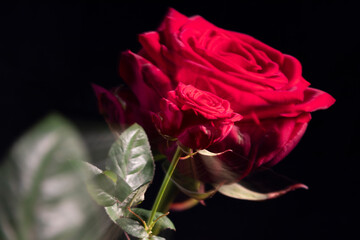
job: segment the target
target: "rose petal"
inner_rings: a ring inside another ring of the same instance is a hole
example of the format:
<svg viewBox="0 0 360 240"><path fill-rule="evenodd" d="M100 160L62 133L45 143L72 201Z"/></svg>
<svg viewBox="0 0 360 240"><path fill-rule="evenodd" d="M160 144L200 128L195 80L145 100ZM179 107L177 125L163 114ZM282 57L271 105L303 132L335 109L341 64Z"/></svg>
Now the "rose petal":
<svg viewBox="0 0 360 240"><path fill-rule="evenodd" d="M113 130L118 131L120 131L127 122L124 109L117 98L109 91L95 84L92 84L92 86L98 101L99 112L104 116L106 120Z"/></svg>
<svg viewBox="0 0 360 240"><path fill-rule="evenodd" d="M304 102L301 103L296 105L295 109L300 112L304 111L307 112L312 112L318 110L326 109L328 108L335 103L336 100L329 94L323 91L317 89L311 88L307 88L304 93L305 95Z"/></svg>
<svg viewBox="0 0 360 240"><path fill-rule="evenodd" d="M120 75L136 95L141 106L145 109L153 110L155 113L159 108L158 103L161 97L158 93L154 88L154 85L163 86L163 82L160 74L159 83L155 81L154 84L149 86L143 75L144 68L146 68L148 72L152 65L149 61L136 54L135 54L130 51L126 51L122 53L120 60ZM153 73L156 71L154 69Z"/></svg>
<svg viewBox="0 0 360 240"><path fill-rule="evenodd" d="M160 37L158 32L157 32L151 31L153 32L147 32L139 35L139 41L143 47L142 51L144 51L149 57L154 64L164 73L169 76L171 75L174 70L174 67L172 62L164 56L163 51L161 51L165 48L160 44ZM141 52L140 55L144 56L144 53Z"/></svg>

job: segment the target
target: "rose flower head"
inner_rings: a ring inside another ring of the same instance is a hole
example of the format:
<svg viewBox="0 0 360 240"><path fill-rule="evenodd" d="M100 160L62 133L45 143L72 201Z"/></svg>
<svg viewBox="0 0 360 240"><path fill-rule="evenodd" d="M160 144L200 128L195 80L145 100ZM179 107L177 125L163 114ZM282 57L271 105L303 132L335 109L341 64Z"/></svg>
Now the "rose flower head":
<svg viewBox="0 0 360 240"><path fill-rule="evenodd" d="M213 153L223 153L216 156L216 165L209 160L209 156L203 157L199 154L194 156L196 177L205 182L236 181L262 166L272 166L284 158L296 145L302 137L311 118L310 113L317 110L329 108L336 100L325 92L309 87L309 83L302 76L302 67L298 60L271 47L248 35L222 29L210 23L200 16L187 17L171 8L157 30L140 34L138 38L143 48L137 53L127 51L123 53L120 62L120 76L125 82L128 88L117 88L110 92L98 86L94 86L99 102L100 109L113 129L120 130L121 126L137 122L142 125L149 135L154 147L160 149L165 153L170 153L173 145L179 144L195 151L204 149ZM227 171L219 171L218 166L222 168ZM187 168L185 163L179 168Z"/></svg>
<svg viewBox="0 0 360 240"><path fill-rule="evenodd" d="M153 114L153 121L160 133L171 138L177 138L182 145L193 149L205 149L215 143L220 141L229 134L235 122L241 120L242 116L233 112L228 101L221 98L209 92L199 90L191 85L186 85L180 82L175 90L168 93L168 99L162 98L160 104L160 112L157 114Z"/></svg>

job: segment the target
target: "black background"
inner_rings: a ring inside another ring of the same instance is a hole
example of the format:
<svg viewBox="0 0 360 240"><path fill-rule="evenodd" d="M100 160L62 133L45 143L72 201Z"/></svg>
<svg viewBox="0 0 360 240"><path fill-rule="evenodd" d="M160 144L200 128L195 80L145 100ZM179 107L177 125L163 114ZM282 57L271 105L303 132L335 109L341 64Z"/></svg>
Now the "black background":
<svg viewBox="0 0 360 240"><path fill-rule="evenodd" d="M158 1L154 3L122 1L118 3L54 3L50 4L18 3L0 6L0 71L1 157L15 140L29 127L54 109L77 123L88 122L106 125L98 112L94 95L90 86L92 82L107 87L117 86L121 81L117 71L119 53L127 48L135 52L141 47L137 42L137 33L156 29L170 5L187 16L198 14L220 27L249 34L283 52L294 56L302 62L304 76L312 85L333 95L338 100L329 110L312 113L313 118L305 135L295 150L282 162L273 168L278 172L307 184L310 190L298 190L278 199L262 202L249 202L227 198L219 194L206 201L207 207L200 206L188 211L170 214L177 228L175 239L302 239L306 238L325 239L332 237L347 239L353 234L357 235L358 186L357 182L359 169L357 165L359 159L357 138L359 134L359 79L360 67L357 31L360 23L356 5L345 1L310 1L306 2L292 1L240 1L236 4L225 0L209 2Z"/></svg>

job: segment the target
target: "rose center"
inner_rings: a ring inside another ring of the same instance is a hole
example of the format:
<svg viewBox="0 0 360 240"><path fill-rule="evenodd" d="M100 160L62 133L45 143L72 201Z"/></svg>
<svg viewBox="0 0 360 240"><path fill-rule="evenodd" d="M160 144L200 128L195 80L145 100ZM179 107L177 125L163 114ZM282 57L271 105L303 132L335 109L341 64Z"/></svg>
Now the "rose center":
<svg viewBox="0 0 360 240"><path fill-rule="evenodd" d="M214 119L225 118L232 116L232 111L230 107L230 103L226 100L222 99L211 93L204 91L202 91L190 85L179 84L177 90L178 99L182 106L182 109L185 110L191 109L195 112L200 114L206 118L210 119Z"/></svg>

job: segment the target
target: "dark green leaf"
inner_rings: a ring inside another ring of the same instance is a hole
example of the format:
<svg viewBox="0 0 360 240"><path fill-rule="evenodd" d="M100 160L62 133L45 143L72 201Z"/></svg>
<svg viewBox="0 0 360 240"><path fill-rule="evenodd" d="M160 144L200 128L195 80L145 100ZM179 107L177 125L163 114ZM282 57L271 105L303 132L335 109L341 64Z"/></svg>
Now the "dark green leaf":
<svg viewBox="0 0 360 240"><path fill-rule="evenodd" d="M145 132L138 124L134 124L123 132L118 139L112 146L109 153L109 160L107 163L107 169L113 171L125 181L134 190L152 181L154 170L154 163L149 143Z"/></svg>
<svg viewBox="0 0 360 240"><path fill-rule="evenodd" d="M88 159L84 146L79 136L69 122L57 115L51 115L33 128L17 141L11 150L8 157L0 169L0 225L1 239L54 240L64 239L69 240L77 240L81 239L92 240L100 239L103 232L98 214L100 209L90 200L85 187L81 162Z"/></svg>

